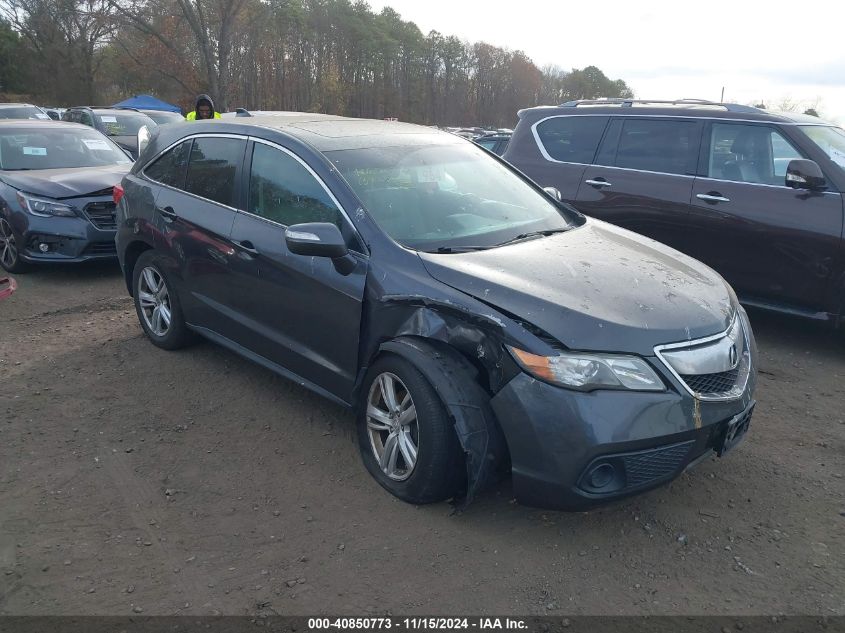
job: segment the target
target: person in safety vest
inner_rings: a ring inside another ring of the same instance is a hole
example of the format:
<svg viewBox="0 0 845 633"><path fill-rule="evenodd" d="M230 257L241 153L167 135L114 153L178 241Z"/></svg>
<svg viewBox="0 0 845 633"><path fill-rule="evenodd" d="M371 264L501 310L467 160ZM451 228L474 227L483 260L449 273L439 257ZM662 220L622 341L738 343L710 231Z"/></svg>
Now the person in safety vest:
<svg viewBox="0 0 845 633"><path fill-rule="evenodd" d="M207 119L217 119L221 118L221 114L215 111L212 99L207 94L202 94L197 97L195 108L195 110L187 114L186 119L189 121Z"/></svg>

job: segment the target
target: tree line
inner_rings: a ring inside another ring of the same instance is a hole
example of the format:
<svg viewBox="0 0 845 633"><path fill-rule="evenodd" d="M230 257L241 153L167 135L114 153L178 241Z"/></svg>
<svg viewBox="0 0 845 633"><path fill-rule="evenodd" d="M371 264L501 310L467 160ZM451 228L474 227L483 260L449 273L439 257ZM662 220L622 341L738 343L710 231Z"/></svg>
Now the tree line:
<svg viewBox="0 0 845 633"><path fill-rule="evenodd" d="M376 14L364 0L37 0L0 0L0 91L51 105L109 104L138 93L150 93L190 110L197 93L210 93L219 111L241 107L252 109L311 111L372 118L396 117L404 121L441 125L513 126L519 108L585 98L634 96L623 80L611 80L597 67L567 70L554 66L540 68L524 53L481 42L471 43L433 31L427 34L388 7Z"/></svg>

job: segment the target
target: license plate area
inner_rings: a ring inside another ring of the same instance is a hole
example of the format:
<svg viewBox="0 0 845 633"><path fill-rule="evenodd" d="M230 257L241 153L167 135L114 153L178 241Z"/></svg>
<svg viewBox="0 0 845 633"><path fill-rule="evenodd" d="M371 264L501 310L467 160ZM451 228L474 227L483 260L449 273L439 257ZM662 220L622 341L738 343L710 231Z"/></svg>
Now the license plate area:
<svg viewBox="0 0 845 633"><path fill-rule="evenodd" d="M730 420L722 434L716 451L718 456L722 457L740 443L748 431L754 408L756 403L752 403L747 409Z"/></svg>

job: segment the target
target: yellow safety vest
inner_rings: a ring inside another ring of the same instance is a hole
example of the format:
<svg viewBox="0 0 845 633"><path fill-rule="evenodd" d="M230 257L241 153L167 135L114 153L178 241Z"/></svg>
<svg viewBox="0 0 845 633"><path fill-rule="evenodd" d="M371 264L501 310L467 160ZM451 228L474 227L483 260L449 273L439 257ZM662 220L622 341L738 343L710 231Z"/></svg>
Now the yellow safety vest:
<svg viewBox="0 0 845 633"><path fill-rule="evenodd" d="M197 115L196 111L192 111L187 114L186 119L186 120L191 121L197 120ZM219 113L215 111L214 114L214 119L220 119L221 117L220 113ZM199 119L202 120L204 119Z"/></svg>

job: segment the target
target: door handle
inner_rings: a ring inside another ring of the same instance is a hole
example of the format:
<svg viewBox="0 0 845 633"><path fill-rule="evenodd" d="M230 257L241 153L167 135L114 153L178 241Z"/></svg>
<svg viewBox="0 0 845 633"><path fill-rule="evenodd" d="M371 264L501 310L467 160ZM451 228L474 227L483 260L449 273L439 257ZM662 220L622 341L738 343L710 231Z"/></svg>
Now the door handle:
<svg viewBox="0 0 845 633"><path fill-rule="evenodd" d="M259 252L251 241L247 240L232 242L242 251L254 256L258 256Z"/></svg>
<svg viewBox="0 0 845 633"><path fill-rule="evenodd" d="M723 196L717 192L713 192L706 194L697 194L696 197L707 202L730 202L730 199Z"/></svg>
<svg viewBox="0 0 845 633"><path fill-rule="evenodd" d="M608 187L612 186L611 183L606 180L602 179L601 180L597 179L587 179L584 183L597 187Z"/></svg>
<svg viewBox="0 0 845 633"><path fill-rule="evenodd" d="M156 207L156 211L165 218L171 220L177 219L178 216L172 207L169 206L165 207Z"/></svg>

